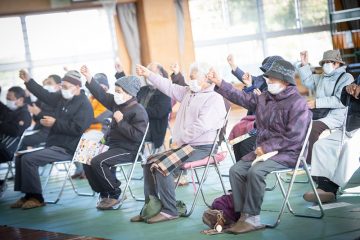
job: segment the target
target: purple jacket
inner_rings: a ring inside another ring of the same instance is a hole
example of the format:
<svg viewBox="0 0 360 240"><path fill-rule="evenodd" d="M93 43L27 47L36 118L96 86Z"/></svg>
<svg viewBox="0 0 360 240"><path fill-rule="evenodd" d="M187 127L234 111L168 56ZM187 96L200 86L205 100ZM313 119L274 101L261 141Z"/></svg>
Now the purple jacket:
<svg viewBox="0 0 360 240"><path fill-rule="evenodd" d="M255 111L256 120L256 124L258 132L256 140L257 147L261 147L265 153L273 151L280 152L270 159L287 166L294 166L298 157L310 122L312 117L312 114L307 105L305 99L299 93L296 86L289 86L283 91L277 95L273 95L266 91L259 96L255 94L247 94L235 88L229 83L222 81L221 86L215 90L227 99L236 104ZM253 161L257 156L252 152L244 156L242 160L249 161Z"/></svg>

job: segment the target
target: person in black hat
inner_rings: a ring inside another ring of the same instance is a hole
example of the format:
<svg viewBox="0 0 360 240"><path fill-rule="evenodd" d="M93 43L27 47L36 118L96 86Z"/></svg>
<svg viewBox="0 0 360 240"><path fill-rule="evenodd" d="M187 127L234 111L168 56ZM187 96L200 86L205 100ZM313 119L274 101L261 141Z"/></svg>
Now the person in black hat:
<svg viewBox="0 0 360 240"><path fill-rule="evenodd" d="M25 70L20 70L19 77L25 82L26 88L41 101L45 102L54 108L54 116L45 116L40 120L40 124L50 129L45 148L41 150L21 155L15 159L15 183L14 190L26 194L9 207L27 209L45 206L45 202L42 194L42 190L38 168L47 164L57 161L66 161L71 160L80 139L83 133L91 124L93 117L93 111L89 102L85 94L81 92L81 76L79 72L72 70L67 72L62 80L60 92L51 93L35 82Z"/></svg>
<svg viewBox="0 0 360 240"><path fill-rule="evenodd" d="M137 102L136 96L141 86L140 79L135 76L127 76L117 79L115 86L115 94L106 93L92 76L86 65L81 67L81 72L85 77L87 81L86 86L90 91L93 96L109 110L113 112L111 126L105 143L109 146L109 150L94 157L91 161L91 165L84 165L84 171L91 187L94 191L100 193L100 201L96 207L101 210L115 209L120 203L119 198L121 194L120 182L113 173L112 169L114 165L121 163L130 162L134 161L136 154L146 130L148 122L148 117L146 111L142 105Z"/></svg>

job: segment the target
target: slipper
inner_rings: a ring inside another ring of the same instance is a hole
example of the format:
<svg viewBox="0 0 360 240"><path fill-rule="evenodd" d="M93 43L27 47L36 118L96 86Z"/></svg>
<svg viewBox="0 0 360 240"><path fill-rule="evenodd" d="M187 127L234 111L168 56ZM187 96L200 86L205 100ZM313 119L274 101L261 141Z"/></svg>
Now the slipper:
<svg viewBox="0 0 360 240"><path fill-rule="evenodd" d="M238 234L250 232L259 230L264 229L265 229L266 226L265 225L255 226L245 221L238 221L235 225L230 228L224 230L225 232L233 234Z"/></svg>
<svg viewBox="0 0 360 240"><path fill-rule="evenodd" d="M41 202L37 199L35 198L31 198L29 199L23 204L21 208L25 210L39 207L45 206L45 202Z"/></svg>

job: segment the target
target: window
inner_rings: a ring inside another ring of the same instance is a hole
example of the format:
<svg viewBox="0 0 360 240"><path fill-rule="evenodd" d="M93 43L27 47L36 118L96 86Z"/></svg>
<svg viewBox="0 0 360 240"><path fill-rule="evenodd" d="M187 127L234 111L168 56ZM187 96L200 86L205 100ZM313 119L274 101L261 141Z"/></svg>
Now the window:
<svg viewBox="0 0 360 240"><path fill-rule="evenodd" d="M20 18L16 17L11 17L9 18L0 18L0 29L2 33L0 39L0 44L1 48L0 55L0 64L6 64L18 62L25 61L25 51L23 39L21 23Z"/></svg>

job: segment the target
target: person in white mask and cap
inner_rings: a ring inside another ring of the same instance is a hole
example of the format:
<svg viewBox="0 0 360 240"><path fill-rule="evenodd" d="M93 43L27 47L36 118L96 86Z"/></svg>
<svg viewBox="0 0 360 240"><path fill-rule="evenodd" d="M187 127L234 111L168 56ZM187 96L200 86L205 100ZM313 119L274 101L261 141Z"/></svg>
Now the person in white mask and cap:
<svg viewBox="0 0 360 240"><path fill-rule="evenodd" d="M109 110L113 113L111 125L105 143L109 146L109 150L94 157L91 161L91 165L83 165L85 174L93 191L100 193L101 199L97 205L98 210L108 210L115 209L120 203L120 199L121 191L120 187L121 183L113 172L113 166L122 163L134 161L139 147L145 133L148 122L148 116L143 106L137 102L136 96L141 87L140 79L135 76L125 76L118 79L115 83L115 94L107 93L92 76L87 66L81 66L81 72L85 77L87 81L86 86L94 97Z"/></svg>
<svg viewBox="0 0 360 240"><path fill-rule="evenodd" d="M341 92L343 88L353 82L355 78L350 74L345 72L346 68L338 50L328 50L323 53L323 59L318 63L323 69L323 74L313 74L310 67L308 59L308 52L304 51L300 53L301 61L301 66L298 70L301 81L307 88L315 92L314 99L308 101L308 106L313 112L313 120L312 130L309 139L309 145L307 158L307 162L311 164L311 160L313 144L318 140L321 133L328 129L333 129L341 127L343 125L344 119L345 108L340 99Z"/></svg>

